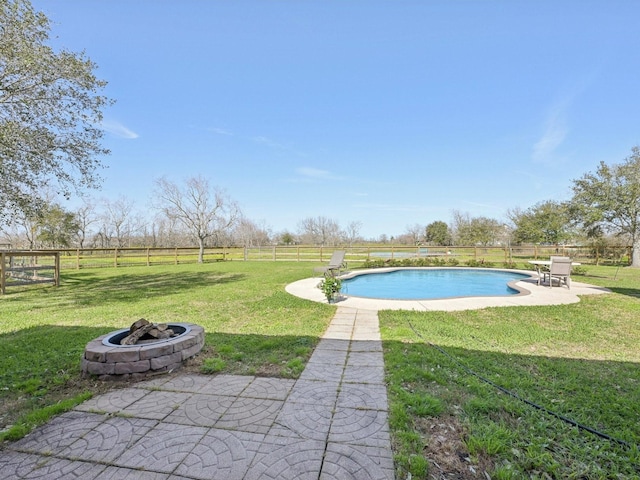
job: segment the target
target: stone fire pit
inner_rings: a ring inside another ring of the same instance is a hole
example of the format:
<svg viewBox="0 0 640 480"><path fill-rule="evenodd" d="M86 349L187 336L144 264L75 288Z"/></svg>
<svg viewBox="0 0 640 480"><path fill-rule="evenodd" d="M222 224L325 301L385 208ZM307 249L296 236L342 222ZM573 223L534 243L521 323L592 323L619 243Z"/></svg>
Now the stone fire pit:
<svg viewBox="0 0 640 480"><path fill-rule="evenodd" d="M141 378L150 375L170 372L180 367L185 360L197 354L204 347L204 330L201 326L185 323L170 323L166 326L174 331L175 336L163 339L148 339L142 338L139 343L132 345L121 345L120 341L129 335L131 329L125 329L112 332L97 338L87 344L82 361L82 369L83 375L96 375L101 379L118 379Z"/></svg>

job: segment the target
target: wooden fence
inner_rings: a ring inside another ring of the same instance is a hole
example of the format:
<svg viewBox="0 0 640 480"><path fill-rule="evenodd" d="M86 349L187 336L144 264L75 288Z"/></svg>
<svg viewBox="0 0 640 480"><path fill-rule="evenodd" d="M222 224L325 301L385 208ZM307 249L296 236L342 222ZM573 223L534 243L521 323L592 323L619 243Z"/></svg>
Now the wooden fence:
<svg viewBox="0 0 640 480"><path fill-rule="evenodd" d="M547 259L552 255L565 255L585 265L624 265L629 263L631 247L615 247L599 248L576 246L557 246L467 247L424 247L392 245L329 247L307 246L226 247L206 248L204 254L204 263L222 261L273 261L314 262L320 264L327 262L335 250L346 250L346 259L350 266L358 267L368 261L383 260L399 260L425 258L454 260L461 266L471 262L489 263L497 267L506 264L525 269L528 260ZM162 248L143 247L138 248L65 249L55 250L38 250L37 262L42 266L54 267L55 253L59 253L60 269L77 269L88 268L190 264L198 262L198 247Z"/></svg>
<svg viewBox="0 0 640 480"><path fill-rule="evenodd" d="M51 283L58 287L60 276L60 253L56 251L22 251L12 250L0 252L0 294L5 294L7 286L24 285L29 285L43 283Z"/></svg>

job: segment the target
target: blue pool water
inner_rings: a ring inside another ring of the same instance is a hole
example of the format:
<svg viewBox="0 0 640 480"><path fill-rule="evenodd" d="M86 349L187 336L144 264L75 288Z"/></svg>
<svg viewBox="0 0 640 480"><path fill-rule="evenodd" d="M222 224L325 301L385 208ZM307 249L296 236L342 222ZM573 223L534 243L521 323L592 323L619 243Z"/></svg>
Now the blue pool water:
<svg viewBox="0 0 640 480"><path fill-rule="evenodd" d="M351 278L343 280L341 292L347 295L368 298L413 300L476 296L501 296L519 294L518 290L509 287L507 283L529 278L529 275L513 272L478 269L459 269L453 268L431 269L410 269L406 268L387 272L361 274Z"/></svg>

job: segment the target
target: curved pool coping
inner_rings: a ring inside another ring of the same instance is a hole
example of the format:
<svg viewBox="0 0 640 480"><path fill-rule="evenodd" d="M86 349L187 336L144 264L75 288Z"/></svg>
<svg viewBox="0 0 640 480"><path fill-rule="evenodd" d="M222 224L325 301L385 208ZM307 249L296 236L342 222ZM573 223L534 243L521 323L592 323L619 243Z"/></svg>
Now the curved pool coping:
<svg viewBox="0 0 640 480"><path fill-rule="evenodd" d="M470 297L461 297L427 300L400 300L378 299L350 296L341 294L334 304L341 307L371 310L405 310L428 311L432 310L451 311L477 309L489 307L514 306L531 306L554 305L578 303L581 295L611 293L608 289L571 280L571 290L564 286L551 288L547 285L537 285L538 278L535 272L524 270L505 270L512 272L529 275L529 278L508 283L513 288L518 290L519 294L500 296ZM287 292L298 297L322 303L327 303L326 298L318 286L322 279L317 277L312 277L293 282L285 287ZM371 273L381 273L389 271L398 270L398 268L385 268L361 270L347 273L339 278L349 278L356 275ZM418 267L418 269L440 269L443 267ZM485 269L494 271L502 269ZM464 268L462 267L446 267L450 268Z"/></svg>

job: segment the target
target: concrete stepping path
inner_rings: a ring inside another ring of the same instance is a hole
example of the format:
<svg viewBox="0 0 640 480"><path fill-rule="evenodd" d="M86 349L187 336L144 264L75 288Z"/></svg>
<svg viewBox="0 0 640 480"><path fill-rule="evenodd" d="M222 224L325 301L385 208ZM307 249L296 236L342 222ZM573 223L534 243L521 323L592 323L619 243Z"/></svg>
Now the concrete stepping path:
<svg viewBox="0 0 640 480"><path fill-rule="evenodd" d="M179 480L335 479L394 480L394 471L388 423L388 406L377 311L339 308L298 380L229 375L210 376L181 374L157 378L98 396L55 418L0 453L0 479Z"/></svg>

